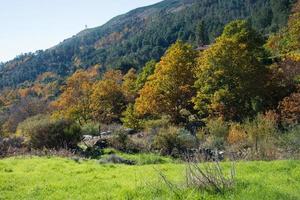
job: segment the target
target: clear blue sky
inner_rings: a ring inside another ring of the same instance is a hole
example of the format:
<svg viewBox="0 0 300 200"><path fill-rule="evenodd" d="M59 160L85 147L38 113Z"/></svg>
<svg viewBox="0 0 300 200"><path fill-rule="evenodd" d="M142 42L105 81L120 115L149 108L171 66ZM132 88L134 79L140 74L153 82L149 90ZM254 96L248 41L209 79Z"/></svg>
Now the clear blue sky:
<svg viewBox="0 0 300 200"><path fill-rule="evenodd" d="M22 53L31 52L41 49L47 49L57 44L63 40L74 35L83 29L86 24L89 28L101 25L103 24L116 15L122 14L135 8L152 4L161 1L159 0L0 0L0 23L1 27L0 32L0 61L7 61Z"/></svg>

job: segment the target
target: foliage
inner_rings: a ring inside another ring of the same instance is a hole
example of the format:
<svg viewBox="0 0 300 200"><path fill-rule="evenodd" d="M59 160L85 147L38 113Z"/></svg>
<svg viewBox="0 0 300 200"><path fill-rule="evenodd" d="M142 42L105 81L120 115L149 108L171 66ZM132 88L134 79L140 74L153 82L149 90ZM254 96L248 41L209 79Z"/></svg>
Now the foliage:
<svg viewBox="0 0 300 200"><path fill-rule="evenodd" d="M21 148L25 148L24 142L24 138L20 137L2 138L0 136L0 158L3 157L10 156L16 154Z"/></svg>
<svg viewBox="0 0 300 200"><path fill-rule="evenodd" d="M187 130L181 128L173 127L167 127L169 128L164 128L160 129L157 135L154 139L154 148L158 150L164 155L171 155L175 157L177 157L185 153L190 149L194 148L196 145L196 138L190 134Z"/></svg>
<svg viewBox="0 0 300 200"><path fill-rule="evenodd" d="M113 136L108 140L109 146L117 150L118 150L129 153L136 153L140 151L139 146L133 142L133 141L129 136L127 131L123 129L120 129L113 132Z"/></svg>
<svg viewBox="0 0 300 200"><path fill-rule="evenodd" d="M283 99L280 103L278 109L279 111L282 124L286 126L292 126L296 125L300 123L300 93L292 93L291 95Z"/></svg>
<svg viewBox="0 0 300 200"><path fill-rule="evenodd" d="M224 119L219 118L215 118L213 119L209 119L206 123L206 128L209 134L221 137L226 137L228 134L229 127L228 123L223 120Z"/></svg>
<svg viewBox="0 0 300 200"><path fill-rule="evenodd" d="M190 45L188 45L180 41L179 41L170 47L162 59L157 65L154 74L150 76L144 87L140 91L140 97L136 101L136 110L140 115L153 114L151 115L166 114L170 116L173 122L179 123L183 120L180 111L184 109L190 110L192 106L190 100L194 93L192 86L194 82L194 76L193 71L195 67L195 62L196 54Z"/></svg>
<svg viewBox="0 0 300 200"><path fill-rule="evenodd" d="M150 60L152 61L147 62L143 68L142 67L142 71L138 74L136 82L136 89L137 91L141 89L142 89L146 82L149 76L153 74L154 72L156 63L155 60Z"/></svg>
<svg viewBox="0 0 300 200"><path fill-rule="evenodd" d="M43 116L39 115L28 119L21 123L18 127L17 134L26 138L29 144L33 148L41 149L45 148L54 149L67 148L65 149L71 148L75 148L80 140L82 135L80 127L72 122L67 120L62 119L54 120L47 116Z"/></svg>
<svg viewBox="0 0 300 200"><path fill-rule="evenodd" d="M123 117L121 120L122 121L124 126L128 128L131 128L135 130L141 130L143 126L143 122L142 119L139 119L134 108L134 106L133 104L129 104L124 112L122 113Z"/></svg>
<svg viewBox="0 0 300 200"><path fill-rule="evenodd" d="M297 126L290 128L280 136L280 141L279 143L281 147L285 149L285 153L289 154L288 155L287 157L298 159L300 158L300 148L299 150L300 142L300 125L297 125Z"/></svg>
<svg viewBox="0 0 300 200"><path fill-rule="evenodd" d="M91 109L93 120L102 123L109 124L114 122L118 122L120 118L123 111L124 111L126 102L126 98L123 93L122 88L122 75L120 71L109 71L104 74L102 80L96 82L93 86L91 97Z"/></svg>
<svg viewBox="0 0 300 200"><path fill-rule="evenodd" d="M136 88L136 83L137 79L136 70L132 68L125 74L123 78L122 87L123 93L126 99L127 103L134 103L135 99L137 95Z"/></svg>
<svg viewBox="0 0 300 200"><path fill-rule="evenodd" d="M95 75L90 73L87 71L78 70L80 71L75 72L72 76L67 79L65 87L63 88L63 92L60 96L58 100L54 101L52 105L56 111L54 114L55 117L60 118L64 118L76 121L80 124L87 123L90 118L91 120L91 113L90 104L91 106L90 98L92 91L92 81Z"/></svg>
<svg viewBox="0 0 300 200"><path fill-rule="evenodd" d="M252 116L261 109L262 105L260 105L264 97L265 91L267 69L263 62L266 57L266 53L262 47L263 41L259 34L254 31L247 22L238 20L230 23L226 26L221 37L217 38L216 43L201 54L198 61L197 78L195 85L197 89L197 95L193 100L195 107L199 112L202 117L215 116L219 116L225 119L241 120L248 116Z"/></svg>
<svg viewBox="0 0 300 200"><path fill-rule="evenodd" d="M48 108L48 102L44 100L40 99L36 97L27 96L22 98L20 97L14 100L14 102L5 109L7 110L3 113L2 117L4 117L3 122L3 126L2 126L4 134L8 135L14 133L16 131L18 124L22 122L26 119L35 115L39 114L43 114L47 112Z"/></svg>
<svg viewBox="0 0 300 200"><path fill-rule="evenodd" d="M100 127L101 127L100 124L92 122L88 122L90 123L85 124L81 127L82 131L82 135L86 135L97 136L99 135Z"/></svg>
<svg viewBox="0 0 300 200"><path fill-rule="evenodd" d="M298 0L297 0L296 4L295 2L294 8L290 17L288 21L288 25L280 30L280 32L276 34L269 38L267 45L270 49L275 55L282 54L291 54L298 57L299 60L300 38L299 34L300 32L300 8L299 10L300 1Z"/></svg>
<svg viewBox="0 0 300 200"><path fill-rule="evenodd" d="M274 158L276 153L275 142L278 136L278 131L277 127L276 120L271 118L268 118L264 115L259 114L255 119L251 121L249 120L244 123L244 129L248 136L248 140L251 146L252 146L253 154L254 158L263 159L270 159Z"/></svg>
<svg viewBox="0 0 300 200"><path fill-rule="evenodd" d="M243 131L243 128L238 124L234 125L231 125L230 130L228 135L227 140L230 145L239 145L245 143L247 140L247 133L244 129Z"/></svg>

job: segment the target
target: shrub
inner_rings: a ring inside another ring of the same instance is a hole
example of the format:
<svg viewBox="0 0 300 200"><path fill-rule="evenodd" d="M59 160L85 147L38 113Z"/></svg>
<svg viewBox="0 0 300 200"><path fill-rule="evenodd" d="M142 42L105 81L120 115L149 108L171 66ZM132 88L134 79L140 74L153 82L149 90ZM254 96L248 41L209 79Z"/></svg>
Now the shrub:
<svg viewBox="0 0 300 200"><path fill-rule="evenodd" d="M228 190L232 189L234 186L236 181L235 180L236 173L234 164L231 166L230 171L228 174L224 173L224 169L222 168L218 162L206 163L201 165L200 166L198 162L196 163L192 163L192 162L187 165L186 176L186 178L187 186L193 188L199 189L200 190L204 190L209 192L213 192L224 193Z"/></svg>
<svg viewBox="0 0 300 200"><path fill-rule="evenodd" d="M128 104L127 110L122 113L123 117L121 120L123 123L125 127L134 129L135 130L141 130L143 126L143 121L140 119L138 117L135 112L134 107L134 105L130 104L129 106Z"/></svg>
<svg viewBox="0 0 300 200"><path fill-rule="evenodd" d="M40 115L26 120L18 126L17 134L25 136L29 144L32 148L36 148L40 149L45 148L52 148L56 149L65 148L76 148L77 144L81 139L82 135L81 128L76 124L71 121L62 119L56 120L51 119L49 116L40 116Z"/></svg>
<svg viewBox="0 0 300 200"><path fill-rule="evenodd" d="M227 140L230 145L238 145L243 143L247 141L247 135L245 131L241 126L242 125L237 124L233 124L230 128L229 133L227 139Z"/></svg>
<svg viewBox="0 0 300 200"><path fill-rule="evenodd" d="M294 93L290 95L290 96L283 99L284 100L280 102L278 109L279 109L281 121L283 125L288 126L292 126L296 125L300 123L300 92L296 93Z"/></svg>
<svg viewBox="0 0 300 200"><path fill-rule="evenodd" d="M170 123L170 117L164 115L163 117L162 115L162 117L158 119L154 119L146 120L144 124L144 128L147 129L158 129L168 127L168 126Z"/></svg>
<svg viewBox="0 0 300 200"><path fill-rule="evenodd" d="M8 155L13 155L17 153L23 148L25 148L24 142L24 138L20 137L5 138L1 138L0 136L0 157L4 157Z"/></svg>
<svg viewBox="0 0 300 200"><path fill-rule="evenodd" d="M215 135L209 135L204 139L206 140L202 143L201 147L206 148L204 149L219 150L224 150L225 148L225 142L224 137L220 137Z"/></svg>
<svg viewBox="0 0 300 200"><path fill-rule="evenodd" d="M84 125L81 127L82 131L82 134L85 135L98 136L100 133L100 125L98 123L94 123L90 122L91 123L88 123Z"/></svg>
<svg viewBox="0 0 300 200"><path fill-rule="evenodd" d="M280 144L283 148L285 153L285 156L288 158L295 158L299 159L300 157L300 125L298 125L294 127L289 129L289 130L282 134L280 138Z"/></svg>
<svg viewBox="0 0 300 200"><path fill-rule="evenodd" d="M212 149L223 150L225 147L225 139L228 135L229 129L229 124L226 122L221 118L211 118L213 119L209 119L206 123L206 127L198 131L197 135L198 139L202 142L201 146L204 148L214 150Z"/></svg>
<svg viewBox="0 0 300 200"><path fill-rule="evenodd" d="M228 123L227 123L221 118L217 118L213 119L209 119L206 124L207 129L210 134L221 137L226 137L228 135L229 127Z"/></svg>
<svg viewBox="0 0 300 200"><path fill-rule="evenodd" d="M275 120L270 119L272 118L268 118L264 115L260 114L252 121L248 120L246 121L243 126L246 133L247 133L249 142L252 147L253 157L255 159L274 159L276 152L275 140L278 135L278 128Z"/></svg>
<svg viewBox="0 0 300 200"><path fill-rule="evenodd" d="M179 156L181 154L186 152L190 149L195 148L197 144L196 142L196 138L190 134L190 132L182 128L173 127L170 127L166 128L162 128L160 129L158 134L157 135L154 139L154 148L160 151L162 154L167 155L171 155L175 157Z"/></svg>
<svg viewBox="0 0 300 200"><path fill-rule="evenodd" d="M113 133L112 137L108 139L109 146L113 148L124 152L131 153L136 153L140 151L139 146L131 140L131 139L128 134L128 131L127 131L123 129L119 129L114 132Z"/></svg>

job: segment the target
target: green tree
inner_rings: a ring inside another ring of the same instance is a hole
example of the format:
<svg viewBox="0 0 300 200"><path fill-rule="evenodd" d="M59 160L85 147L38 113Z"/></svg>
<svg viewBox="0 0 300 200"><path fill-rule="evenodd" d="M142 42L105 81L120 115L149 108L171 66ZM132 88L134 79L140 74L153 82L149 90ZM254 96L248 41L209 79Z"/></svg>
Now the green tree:
<svg viewBox="0 0 300 200"><path fill-rule="evenodd" d="M142 120L140 119L139 118L135 111L134 106L133 104L129 104L127 107L127 109L122 113L123 117L121 120L123 123L125 127L134 129L135 130L140 130L142 127Z"/></svg>
<svg viewBox="0 0 300 200"><path fill-rule="evenodd" d="M137 95L136 86L137 75L136 74L136 70L132 68L124 75L122 85L122 89L128 103L134 103L134 101Z"/></svg>
<svg viewBox="0 0 300 200"><path fill-rule="evenodd" d="M198 60L198 65L196 74L197 78L195 85L197 89L197 94L193 101L195 104L195 109L199 110L202 117L213 116L220 116L226 119L240 120L246 117L251 116L260 110L260 103L263 99L267 75L267 69L264 64L264 60L267 55L263 47L263 41L259 34L256 33L246 21L237 20L232 22L226 26L223 33L212 46L201 54Z"/></svg>
<svg viewBox="0 0 300 200"><path fill-rule="evenodd" d="M138 74L136 82L136 89L137 91L141 89L145 84L148 78L148 77L154 73L156 63L155 60L150 60L152 61L147 62L142 71Z"/></svg>

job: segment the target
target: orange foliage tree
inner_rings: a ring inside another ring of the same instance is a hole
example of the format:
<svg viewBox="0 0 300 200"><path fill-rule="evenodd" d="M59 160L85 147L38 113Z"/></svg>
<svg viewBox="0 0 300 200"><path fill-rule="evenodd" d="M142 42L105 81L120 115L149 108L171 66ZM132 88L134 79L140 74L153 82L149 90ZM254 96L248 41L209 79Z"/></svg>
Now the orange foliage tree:
<svg viewBox="0 0 300 200"><path fill-rule="evenodd" d="M108 124L115 122L119 122L121 115L125 108L126 104L126 99L123 93L122 88L122 75L121 71L112 70L107 72L106 72L101 80L97 82L93 85L93 90L91 96L91 111L93 119L98 122Z"/></svg>
<svg viewBox="0 0 300 200"><path fill-rule="evenodd" d="M90 98L92 91L92 84L94 77L95 79L95 74L91 74L87 71L78 70L80 71L75 72L72 76L68 78L66 84L63 89L63 93L60 96L56 101L52 103L53 108L55 109L54 116L58 118L65 118L74 120L81 124L88 122L89 119L91 119L91 111L90 104L91 106Z"/></svg>

